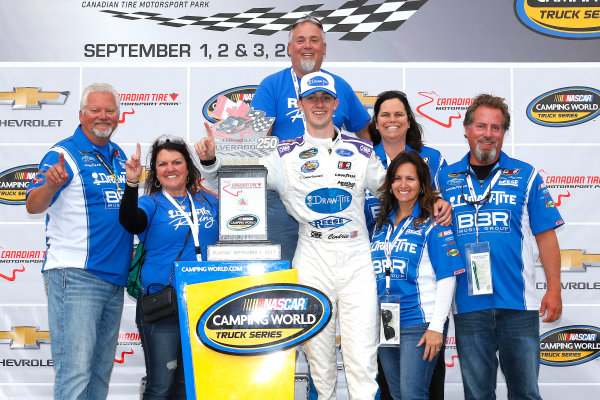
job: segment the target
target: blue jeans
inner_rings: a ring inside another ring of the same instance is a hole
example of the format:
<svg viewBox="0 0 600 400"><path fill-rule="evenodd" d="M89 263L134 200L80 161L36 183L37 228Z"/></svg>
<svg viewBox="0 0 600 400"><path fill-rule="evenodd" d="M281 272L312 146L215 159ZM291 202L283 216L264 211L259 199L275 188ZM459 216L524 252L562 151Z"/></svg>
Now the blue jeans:
<svg viewBox="0 0 600 400"><path fill-rule="evenodd" d="M291 262L294 256L298 240L298 224L296 220L288 214L276 191L267 190L267 220L268 240L272 243L281 245L282 260L287 260Z"/></svg>
<svg viewBox="0 0 600 400"><path fill-rule="evenodd" d="M143 395L143 400L169 399L174 400L186 400L185 382L178 314L151 323L145 322L141 310L141 295L138 299L136 314L136 321L140 335L145 357L147 378L145 391Z"/></svg>
<svg viewBox="0 0 600 400"><path fill-rule="evenodd" d="M63 400L76 399L106 399L110 377L113 366L123 305L123 287L108 282L82 269L72 268L46 270L43 274L45 287L48 298L48 315L51 343L51 352L55 371L54 398Z"/></svg>
<svg viewBox="0 0 600 400"><path fill-rule="evenodd" d="M437 354L432 361L423 360L425 345L417 346L419 341L427 329L429 324L427 323L421 323L400 328L400 347L379 347L379 359L383 369L390 393L394 400L411 400L416 399L429 400L429 387L431 379L437 360Z"/></svg>
<svg viewBox="0 0 600 400"><path fill-rule="evenodd" d="M454 315L456 339L465 395L465 400L478 399L495 399L498 361L496 354L498 352L500 365L506 381L509 399L541 399L538 386L538 380L540 360L539 333L539 319L537 311L527 311L504 309L490 309Z"/></svg>

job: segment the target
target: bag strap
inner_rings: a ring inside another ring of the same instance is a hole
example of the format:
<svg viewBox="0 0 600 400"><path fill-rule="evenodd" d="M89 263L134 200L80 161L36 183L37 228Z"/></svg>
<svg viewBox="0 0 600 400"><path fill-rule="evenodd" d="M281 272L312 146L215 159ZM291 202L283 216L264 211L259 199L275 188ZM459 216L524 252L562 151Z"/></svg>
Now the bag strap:
<svg viewBox="0 0 600 400"><path fill-rule="evenodd" d="M191 232L191 227L190 227L187 234L184 244L176 259L173 263L169 279L167 286L169 286L171 285L171 281L174 273L174 263L178 261L179 261L180 258L182 253L186 246Z"/></svg>

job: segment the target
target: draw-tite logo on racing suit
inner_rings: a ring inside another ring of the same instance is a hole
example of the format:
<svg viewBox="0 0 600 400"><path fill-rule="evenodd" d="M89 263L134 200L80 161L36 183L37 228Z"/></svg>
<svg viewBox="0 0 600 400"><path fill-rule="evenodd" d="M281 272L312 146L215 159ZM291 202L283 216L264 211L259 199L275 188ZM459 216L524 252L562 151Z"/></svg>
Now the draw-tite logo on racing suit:
<svg viewBox="0 0 600 400"><path fill-rule="evenodd" d="M533 122L539 125L550 127L562 127L575 125L583 123L595 118L600 114L600 93L597 89L586 87L566 87L549 91L540 95L530 102L526 109L527 117Z"/></svg>
<svg viewBox="0 0 600 400"><path fill-rule="evenodd" d="M322 188L311 192L306 196L305 201L306 206L312 211L323 214L334 214L342 211L349 207L352 201L352 195L345 190L337 188Z"/></svg>
<svg viewBox="0 0 600 400"><path fill-rule="evenodd" d="M196 333L204 345L218 352L235 355L257 355L291 348L308 340L322 330L331 319L331 303L325 294L311 287L294 284L267 284L253 287L231 294L217 301L202 314L196 325Z"/></svg>
<svg viewBox="0 0 600 400"><path fill-rule="evenodd" d="M540 338L540 351L541 363L550 366L570 366L584 363L594 359L600 356L600 328L593 326L568 326L555 329L544 334Z"/></svg>
<svg viewBox="0 0 600 400"><path fill-rule="evenodd" d="M30 164L16 167L0 172L0 203L12 205L21 205L25 204L27 189L31 180L35 178L38 171L38 164Z"/></svg>
<svg viewBox="0 0 600 400"><path fill-rule="evenodd" d="M207 101L205 103L202 108L202 112L205 119L212 123L220 122L220 118L215 117L214 113L219 97L224 96L235 103L241 100L249 106L258 87L257 85L245 85L227 89L214 95Z"/></svg>
<svg viewBox="0 0 600 400"><path fill-rule="evenodd" d="M442 97L434 91L426 92L425 90L417 93L427 100L416 107L416 111L421 115L436 124L446 128L451 128L454 120L461 120L463 114L473 101L473 97Z"/></svg>
<svg viewBox="0 0 600 400"><path fill-rule="evenodd" d="M525 27L537 33L547 36L566 39L592 39L600 37L600 4L594 0L515 0L514 5L514 11L517 18Z"/></svg>
<svg viewBox="0 0 600 400"><path fill-rule="evenodd" d="M12 92L0 92L0 105L11 105L13 110L38 110L42 109L42 105L64 105L69 95L70 91L64 91L60 92L56 91L43 91L38 87L14 87Z"/></svg>

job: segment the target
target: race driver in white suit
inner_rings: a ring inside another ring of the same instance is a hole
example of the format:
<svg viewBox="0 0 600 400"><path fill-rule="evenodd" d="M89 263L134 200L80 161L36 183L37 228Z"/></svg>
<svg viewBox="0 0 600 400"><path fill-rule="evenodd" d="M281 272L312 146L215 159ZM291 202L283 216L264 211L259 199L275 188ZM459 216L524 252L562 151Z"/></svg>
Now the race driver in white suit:
<svg viewBox="0 0 600 400"><path fill-rule="evenodd" d="M299 138L279 145L277 150L260 160L268 168L268 187L278 192L287 210L299 223L299 240L293 263L298 272L299 283L319 289L329 297L333 306L331 322L316 336L304 345L319 399L335 400L337 374L335 344L336 329L334 321L339 316L342 350L349 392L352 400L373 400L378 388L375 378L377 370L376 355L378 340L378 317L376 287L364 214L364 188L376 193L384 180L385 170L375 155L369 142L341 134L331 121L338 104L333 76L319 71L302 77L298 104L306 119L306 132ZM210 127L206 124L208 135L196 144L196 150L202 163L202 171L209 183L216 187L216 173L221 161L215 156L215 144Z"/></svg>

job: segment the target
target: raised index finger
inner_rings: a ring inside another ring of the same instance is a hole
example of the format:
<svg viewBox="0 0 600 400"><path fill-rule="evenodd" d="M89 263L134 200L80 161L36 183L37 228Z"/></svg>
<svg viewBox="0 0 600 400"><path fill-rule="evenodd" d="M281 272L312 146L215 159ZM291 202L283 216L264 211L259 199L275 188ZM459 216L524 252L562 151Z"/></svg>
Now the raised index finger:
<svg viewBox="0 0 600 400"><path fill-rule="evenodd" d="M214 140L212 129L208 122L204 122L205 128L206 128L207 136L209 139Z"/></svg>
<svg viewBox="0 0 600 400"><path fill-rule="evenodd" d="M61 167L64 171L65 166L65 162L64 155L63 153L59 153L59 157L58 161L59 167Z"/></svg>
<svg viewBox="0 0 600 400"><path fill-rule="evenodd" d="M135 157L136 155L137 159L139 159L141 155L141 147L139 141L136 146L136 150Z"/></svg>

